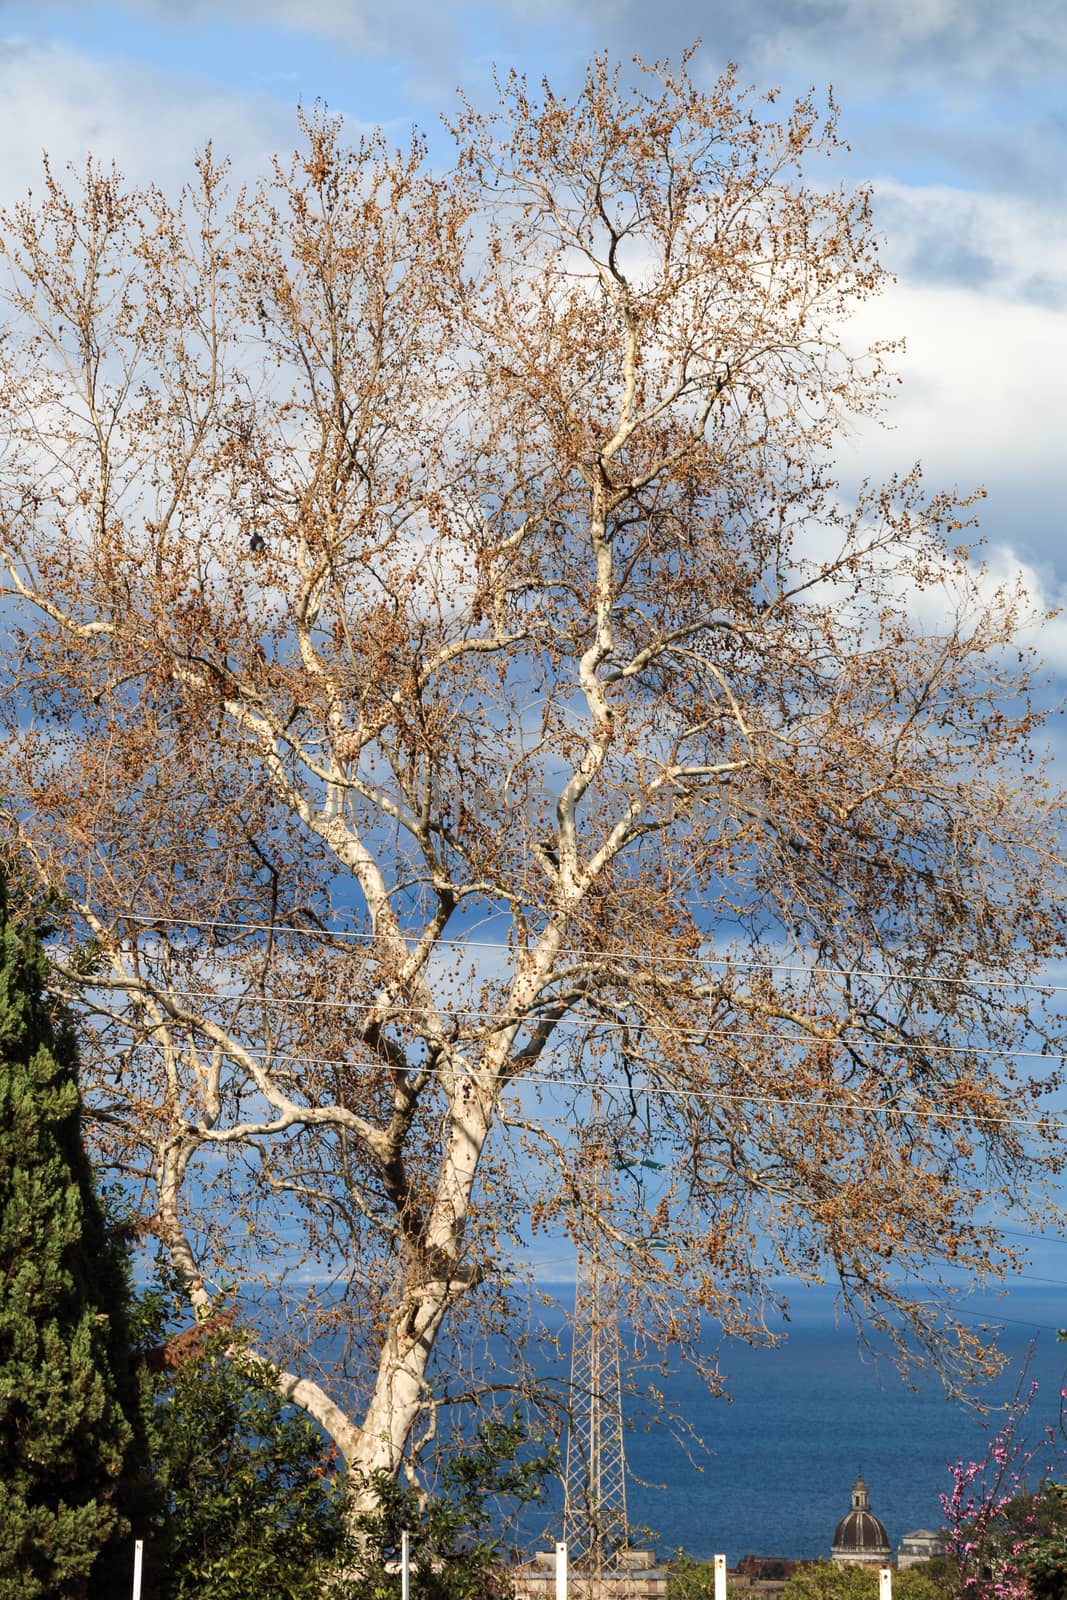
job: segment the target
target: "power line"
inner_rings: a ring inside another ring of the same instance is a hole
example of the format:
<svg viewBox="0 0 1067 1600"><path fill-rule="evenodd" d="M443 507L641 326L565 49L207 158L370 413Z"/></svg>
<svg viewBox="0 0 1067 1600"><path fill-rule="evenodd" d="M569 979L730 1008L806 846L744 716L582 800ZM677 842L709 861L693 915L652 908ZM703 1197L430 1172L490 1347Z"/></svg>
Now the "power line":
<svg viewBox="0 0 1067 1600"><path fill-rule="evenodd" d="M666 1085L646 1086L622 1078L597 1080L531 1073L517 1073L508 1077L499 1087L505 1091L519 1084L556 1088L572 1088L593 1092L601 1091L626 1097L640 1095L652 1099L705 1100L720 1103L853 1114L860 1113L901 1121L929 1121L1033 1128L1049 1132L1067 1130L1067 1118L1038 1117L1028 1118L995 1112L930 1109L879 1102L815 1100L809 1095L799 1099L710 1088ZM328 1058L288 1054L271 1056L268 1062L258 1060L253 1049L243 1051L265 1069L273 1065L347 1067L351 1064ZM452 1068L412 1067L412 1076L444 1077ZM152 1045L161 1051L166 1047L157 1039L148 1038L138 1043ZM369 1078L369 1069L360 1075Z"/></svg>
<svg viewBox="0 0 1067 1600"><path fill-rule="evenodd" d="M1060 1330L1054 1325L1036 1322L1031 1320L1008 1315L982 1313L952 1304L945 1303L944 1310L955 1316L963 1317L987 1326L993 1324L1008 1323L1036 1330L1058 1334Z"/></svg>
<svg viewBox="0 0 1067 1600"><path fill-rule="evenodd" d="M541 1270L546 1268L563 1266L573 1269L577 1251L568 1256L539 1257L535 1256L510 1258L509 1266L518 1270ZM1010 1284L1035 1283L1067 1289L1067 1279L1052 1278L1029 1273L1012 1274ZM973 1312L965 1313L961 1307L950 1306L946 1308L962 1314L974 1315L985 1321L1018 1320L999 1316L994 1310L987 1313ZM998 1228L997 1233L1011 1233L1015 1230ZM1067 1239L1057 1238L1051 1242L1067 1243ZM1005 1292L1011 1292L1009 1287Z"/></svg>
<svg viewBox="0 0 1067 1600"><path fill-rule="evenodd" d="M1067 1244L1067 1234L1057 1234L1035 1233L1031 1231L1002 1226L997 1230L1003 1233L1041 1243Z"/></svg>
<svg viewBox="0 0 1067 1600"><path fill-rule="evenodd" d="M844 968L783 962L757 961L702 955L671 956L657 951L654 956L655 964L699 970L706 968L760 972L773 972L890 982L903 982L926 986L957 986L1032 991L1042 994L1067 993L1067 984L1025 979L941 976L895 969ZM291 934L303 937L373 945L379 937L372 932L352 929L334 930L291 924L146 915L122 910L116 914L126 921L148 927L180 927L198 931L225 930L243 933ZM443 936L434 940L432 949L463 951L487 950L514 955L516 950L504 942ZM632 956L632 946L563 946L559 960L577 957ZM416 943L419 934L409 936Z"/></svg>
<svg viewBox="0 0 1067 1600"><path fill-rule="evenodd" d="M1067 1064L1067 1053L974 1045L953 1045L913 1040L896 1040L875 1034L857 1035L838 1034L831 1040L817 1034L772 1032L751 1029L675 1028L670 1030L673 1041L699 1045L712 1040L818 1045L865 1046L926 1055L980 1057L1040 1061L1050 1064ZM256 993L228 994L212 990L189 989L172 985L149 985L154 997L163 994L244 1006L269 1006L281 1009L346 1011L360 1002L304 999L261 995ZM443 1005L438 1006L453 1021L463 1018L482 1025L482 1032L495 1032L508 1027L536 1025L539 1019L536 1009L518 1017ZM605 1021L573 1014L558 1024L560 1028L594 1027L598 1036L654 1031L654 1025ZM413 1006L391 1007L381 1024L418 1023L428 1008Z"/></svg>
<svg viewBox="0 0 1067 1600"><path fill-rule="evenodd" d="M1060 1279L1032 1273L1019 1273L1016 1281L1053 1286L1060 1288L1067 1288L1067 1280ZM1067 1241L1061 1238L1052 1241L1062 1243ZM1007 1231L997 1228L998 1233Z"/></svg>

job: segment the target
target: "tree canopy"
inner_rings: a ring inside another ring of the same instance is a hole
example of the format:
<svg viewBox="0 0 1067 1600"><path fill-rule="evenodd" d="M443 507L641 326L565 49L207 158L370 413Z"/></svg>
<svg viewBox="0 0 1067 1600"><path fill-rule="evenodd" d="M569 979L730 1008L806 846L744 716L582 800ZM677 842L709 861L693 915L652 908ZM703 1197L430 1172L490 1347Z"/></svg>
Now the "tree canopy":
<svg viewBox="0 0 1067 1600"><path fill-rule="evenodd" d="M267 1594L274 1600L320 1600L343 1543L342 1507L332 1453L320 1429L277 1394L269 1366L243 1361L244 1333L222 1314L214 1324L190 1324L182 1286L164 1269L141 1291L136 1309L141 1377L151 1460L164 1509L158 1534L145 1548L147 1588L162 1600L255 1600Z"/></svg>
<svg viewBox="0 0 1067 1600"><path fill-rule="evenodd" d="M789 1578L783 1590L783 1600L875 1600L879 1593L879 1573L877 1567L828 1561L807 1564ZM893 1573L892 1592L900 1600L943 1600L952 1591L948 1583L939 1583L921 1568L910 1568Z"/></svg>
<svg viewBox="0 0 1067 1600"><path fill-rule="evenodd" d="M1061 1160L1062 1139L1043 1113L1062 1036L1039 983L1063 945L1060 804L1035 763L1029 665L1015 646L1026 595L990 585L957 542L969 511L910 471L886 485L841 486L833 442L888 395L887 347L849 344L848 317L883 285L867 192L833 187L824 162L838 144L836 108L756 98L728 75L702 89L684 64L622 75L599 59L570 99L507 77L495 113L459 107L451 171L322 115L302 118L300 148L249 191L231 192L224 162L206 150L181 197L134 189L97 164L46 181L2 222L6 324L0 351L0 543L6 570L2 794L28 870L69 897L54 969L82 1008L102 1152L137 1183L158 1235L203 1314L235 1283L250 1316L257 1277L272 1284L295 1262L335 1287L292 1318L281 1388L329 1430L357 1482L392 1472L472 1388L475 1318L502 1328L533 1231L560 1235L618 1264L639 1326L714 1366L703 1330L761 1338L770 1279L831 1280L867 1334L925 1351L958 1383L983 1352L937 1291L946 1270L980 1278L1014 1261L988 1207L1025 1208ZM317 1369L295 1333L345 1328L350 1383Z"/></svg>
<svg viewBox="0 0 1067 1600"><path fill-rule="evenodd" d="M145 1486L135 1481L144 1464L135 1385L131 1376L127 1283L122 1252L109 1235L82 1140L76 1051L69 1020L55 1014L46 989L49 968L34 932L10 921L5 880L0 871L0 1595L6 1600L80 1600L133 1571L129 1511L149 1507Z"/></svg>

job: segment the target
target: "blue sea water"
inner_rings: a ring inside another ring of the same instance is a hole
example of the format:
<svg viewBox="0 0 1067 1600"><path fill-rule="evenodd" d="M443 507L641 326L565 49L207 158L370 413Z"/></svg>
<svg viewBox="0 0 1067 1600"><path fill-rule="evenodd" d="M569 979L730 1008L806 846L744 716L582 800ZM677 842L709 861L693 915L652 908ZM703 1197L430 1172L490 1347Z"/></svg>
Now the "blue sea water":
<svg viewBox="0 0 1067 1600"><path fill-rule="evenodd" d="M707 1447L690 1458L664 1428L635 1429L626 1434L630 1522L653 1529L661 1557L683 1547L701 1559L723 1551L731 1564L745 1554L826 1558L836 1523L849 1510L851 1485L860 1468L870 1489L871 1507L886 1526L894 1551L905 1531L941 1527L939 1492L950 1488L949 1462L979 1457L1005 1415L1001 1408L984 1417L947 1399L937 1379L922 1378L916 1391L905 1386L892 1368L863 1358L853 1328L835 1325L829 1300L812 1294L799 1304L786 1344L772 1349L729 1344L721 1357L732 1400L713 1399L688 1370L673 1372L664 1389ZM1022 1431L1036 1442L1047 1424L1057 1428L1067 1346L1056 1341L1057 1322L1067 1322L1067 1300L1049 1291L1021 1289L987 1307L989 1320L1003 1326L999 1343L1010 1359L1004 1374L983 1394L987 1405L1002 1408L1014 1396L1024 1363L1040 1388ZM549 1522L536 1535L528 1528L524 1539L542 1544L560 1534Z"/></svg>

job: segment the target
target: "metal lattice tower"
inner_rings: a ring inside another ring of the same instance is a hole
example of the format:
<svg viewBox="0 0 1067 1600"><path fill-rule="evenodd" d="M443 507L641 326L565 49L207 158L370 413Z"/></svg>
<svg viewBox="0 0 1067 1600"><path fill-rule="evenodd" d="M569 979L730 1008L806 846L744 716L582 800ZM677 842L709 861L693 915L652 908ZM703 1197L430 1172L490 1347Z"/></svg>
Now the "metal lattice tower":
<svg viewBox="0 0 1067 1600"><path fill-rule="evenodd" d="M571 1561L580 1573L595 1579L614 1565L618 1551L627 1544L626 1476L621 1395L621 1345L618 1327L618 1277L594 1247L588 1251L579 1250L572 1338L570 1412L565 1468L564 1533ZM598 1105L594 1106L593 1126L596 1143L591 1175L595 1203L604 1190L607 1154Z"/></svg>

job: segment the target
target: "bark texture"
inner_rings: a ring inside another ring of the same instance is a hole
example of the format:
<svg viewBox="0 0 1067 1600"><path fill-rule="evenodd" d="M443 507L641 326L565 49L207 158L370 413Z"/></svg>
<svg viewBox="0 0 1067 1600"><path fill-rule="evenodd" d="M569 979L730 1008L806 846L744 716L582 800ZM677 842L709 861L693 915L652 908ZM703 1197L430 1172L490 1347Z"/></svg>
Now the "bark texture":
<svg viewBox="0 0 1067 1600"><path fill-rule="evenodd" d="M883 403L886 349L851 349L846 319L882 282L866 196L807 175L837 140L835 109L754 101L728 75L705 92L681 68L645 73L629 88L600 60L570 101L507 79L496 115L459 111L453 172L317 117L255 192L234 195L211 151L180 199L134 191L97 166L46 187L3 222L7 330L0 352L0 541L6 570L2 794L26 866L67 895L70 937L54 961L85 1019L102 1147L130 1176L205 1315L227 1282L252 1291L298 1263L336 1286L292 1314L282 1389L326 1426L355 1474L396 1469L449 1404L474 1395L482 1328L525 1328L508 1296L533 1232L584 1242L619 1264L634 1315L655 1340L698 1352L706 1324L761 1338L771 1278L832 1279L871 1339L917 1340L955 1383L983 1354L938 1287L945 1269L997 1274L1014 1258L987 1207L1035 1209L1062 1142L1041 1111L1061 1033L1039 980L1062 950L1061 805L1035 769L1028 669L1013 645L1026 596L992 588L956 543L967 512L911 474L846 495L829 456L840 429ZM348 1379L315 1371L306 1346L326 1326L344 1330Z"/></svg>

